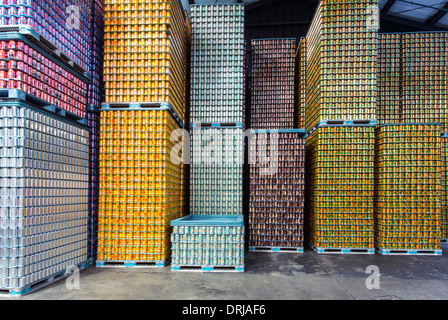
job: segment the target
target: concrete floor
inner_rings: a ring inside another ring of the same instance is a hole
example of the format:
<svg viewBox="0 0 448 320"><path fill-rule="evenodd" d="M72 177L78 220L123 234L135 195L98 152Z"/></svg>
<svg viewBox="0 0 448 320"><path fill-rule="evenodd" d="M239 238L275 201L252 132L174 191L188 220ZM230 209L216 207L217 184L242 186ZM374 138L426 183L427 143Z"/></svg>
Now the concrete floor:
<svg viewBox="0 0 448 320"><path fill-rule="evenodd" d="M87 300L98 299L103 300L114 299L139 300L143 299L156 300L289 300L316 299L344 300L359 299L448 299L448 243L442 246L444 252L442 256L393 256L371 255L322 255L307 249L304 254L280 253L246 253L246 273L201 273L171 272L169 267L160 269L118 268L97 268L93 266L80 272L80 290L67 290L64 279L36 292L17 299L26 300L43 299L66 300L72 299ZM366 267L373 264L380 268L380 289L367 290L366 285Z"/></svg>

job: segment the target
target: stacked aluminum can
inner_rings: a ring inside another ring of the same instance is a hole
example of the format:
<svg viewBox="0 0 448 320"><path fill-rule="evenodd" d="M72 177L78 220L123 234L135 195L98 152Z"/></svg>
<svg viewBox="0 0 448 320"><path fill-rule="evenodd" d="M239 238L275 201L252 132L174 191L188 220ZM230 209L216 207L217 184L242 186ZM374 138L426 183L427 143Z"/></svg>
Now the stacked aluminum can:
<svg viewBox="0 0 448 320"><path fill-rule="evenodd" d="M381 124L395 124L401 122L401 68L402 62L401 33L393 33L389 34L379 34L378 61L379 66L378 81L378 122Z"/></svg>
<svg viewBox="0 0 448 320"><path fill-rule="evenodd" d="M192 5L191 10L192 36L191 85L191 123L243 123L244 87L244 6L240 5Z"/></svg>
<svg viewBox="0 0 448 320"><path fill-rule="evenodd" d="M242 268L244 261L244 242L232 242L228 234L216 241L220 227L226 228L226 221L217 228L207 223L217 216L227 216L231 221L233 217L242 215L243 205L242 201L243 193L243 131L244 81L244 5L192 5L191 9L192 39L191 68L191 120L190 215L199 219L188 225L194 229L199 226L208 227L204 234L199 236L190 230L181 236L179 225L184 225L181 218L171 224L175 226L172 237L174 244L172 270L177 270L183 266L201 268L205 266L213 268L217 267ZM236 233L244 238L244 227ZM222 248L231 244L232 249Z"/></svg>
<svg viewBox="0 0 448 320"><path fill-rule="evenodd" d="M372 9L377 7L377 0L361 0L348 3L344 1L322 0L318 6L307 37L307 96L306 129L309 130L321 121L326 120L376 120L377 84L377 54L378 32L373 20Z"/></svg>
<svg viewBox="0 0 448 320"><path fill-rule="evenodd" d="M296 127L301 128L305 128L306 101L307 79L306 74L307 76L307 48L306 37L302 37L299 42L296 55L296 84L295 88L296 92L295 100L296 110Z"/></svg>
<svg viewBox="0 0 448 320"><path fill-rule="evenodd" d="M294 129L294 95L295 73L295 61L296 39L262 39L260 40L252 40L252 66L251 89L250 127L253 129Z"/></svg>
<svg viewBox="0 0 448 320"><path fill-rule="evenodd" d="M402 251L406 252L415 250L419 253L441 254L440 240L441 236L440 229L441 212L440 199L440 125L422 124L404 124L400 125L384 125L376 129L376 200L375 204L376 236L376 245L380 253L389 253L389 250Z"/></svg>
<svg viewBox="0 0 448 320"><path fill-rule="evenodd" d="M69 267L78 266L87 261L89 157L89 136L88 129L19 102L2 102L0 106L1 122L0 130L1 186L0 190L1 202L0 214L2 223L0 238L1 246L0 287L11 292L21 293L35 283L52 276L65 273Z"/></svg>

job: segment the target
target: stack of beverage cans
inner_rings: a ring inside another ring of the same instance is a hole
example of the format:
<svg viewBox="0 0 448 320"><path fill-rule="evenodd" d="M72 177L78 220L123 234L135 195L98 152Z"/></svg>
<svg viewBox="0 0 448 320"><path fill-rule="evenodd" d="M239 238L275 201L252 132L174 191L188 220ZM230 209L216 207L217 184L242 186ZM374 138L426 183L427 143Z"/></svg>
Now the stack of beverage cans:
<svg viewBox="0 0 448 320"><path fill-rule="evenodd" d="M203 6L191 6L192 39L191 82L191 122L214 123L222 123L243 124L244 89L244 58L245 54L244 45L244 6L224 5L205 5Z"/></svg>
<svg viewBox="0 0 448 320"><path fill-rule="evenodd" d="M164 266L170 253L170 221L180 217L182 172L181 164L175 165L171 153L174 144L171 140L171 133L180 127L168 110L153 109L153 110L111 109L113 110L101 110L100 156L100 180L97 266L103 266L113 262L124 262L133 264L144 263L152 263L157 266Z"/></svg>
<svg viewBox="0 0 448 320"><path fill-rule="evenodd" d="M285 129L287 130L252 130L249 142L250 185L249 220L249 251L290 251L303 252L304 242L304 232L305 170L305 130Z"/></svg>
<svg viewBox="0 0 448 320"><path fill-rule="evenodd" d="M375 199L376 245L380 253L389 254L397 253L422 254L442 254L440 244L440 219L441 215L440 196L440 125L422 124L402 124L400 125L381 125L376 132L376 195Z"/></svg>
<svg viewBox="0 0 448 320"><path fill-rule="evenodd" d="M378 31L373 18L372 9L377 7L377 0L366 0L358 1L348 4L343 1L321 0L318 6L307 36L307 97L306 127L308 131L321 121L328 120L376 120L377 84L377 55Z"/></svg>
<svg viewBox="0 0 448 320"><path fill-rule="evenodd" d="M444 132L448 131L446 126L447 120L446 108L447 102L447 81L448 63L447 59L448 37L448 33L444 32L429 32L425 33L402 33L402 119L403 123L443 123L441 130Z"/></svg>
<svg viewBox="0 0 448 320"><path fill-rule="evenodd" d="M184 270L216 271L216 269L230 271L244 271L244 242L233 241L227 232L222 236L222 230L228 230L235 219L239 221L240 231L234 231L244 239L244 223L242 219L243 207L243 128L244 82L244 5L191 5L192 40L191 114L190 123L191 144L190 165L190 215L187 224L191 229L180 238L181 226L187 226L182 218L172 222L174 229L172 237L175 249L172 256L172 271ZM198 227L208 227L200 233L194 232ZM222 218L218 224L214 224L218 218Z"/></svg>
<svg viewBox="0 0 448 320"><path fill-rule="evenodd" d="M90 1L76 0L72 1L28 0L9 0L4 2L0 7L0 26L9 26L26 25L32 27L34 31L46 38L73 61L87 71L90 60L89 52L91 19Z"/></svg>
<svg viewBox="0 0 448 320"><path fill-rule="evenodd" d="M87 263L89 156L89 133L87 128L56 115L22 102L4 100L0 105L0 154L1 162L0 215L3 223L0 231L1 247L0 288L14 295L21 295L30 292L34 284L50 279L58 278Z"/></svg>
<svg viewBox="0 0 448 320"><path fill-rule="evenodd" d="M251 90L250 127L253 129L294 129L294 106L295 72L295 61L296 39L263 39L261 40L252 40L252 63Z"/></svg>
<svg viewBox="0 0 448 320"><path fill-rule="evenodd" d="M169 104L181 118L184 122L185 109L187 42L188 41L186 17L179 0L160 2L126 3L116 0L112 0L105 5L104 76L107 103L140 103Z"/></svg>
<svg viewBox="0 0 448 320"><path fill-rule="evenodd" d="M402 62L401 33L388 33L379 35L378 58L378 66L379 70L378 75L378 107L377 111L378 115L378 122L381 124L395 124L401 122L401 68Z"/></svg>
<svg viewBox="0 0 448 320"><path fill-rule="evenodd" d="M308 139L306 148L307 152L307 232L312 246L318 253L374 253L374 168L375 130L374 126L324 126L311 133Z"/></svg>
<svg viewBox="0 0 448 320"><path fill-rule="evenodd" d="M295 126L299 128L305 128L305 120L306 106L307 74L307 54L306 37L302 37L299 42L296 54L296 83L295 88L296 92L295 101L295 105L296 119Z"/></svg>
<svg viewBox="0 0 448 320"><path fill-rule="evenodd" d="M441 140L441 227L442 237L441 235L442 240L447 241L448 239L448 192L447 194L448 186L448 135L443 132Z"/></svg>

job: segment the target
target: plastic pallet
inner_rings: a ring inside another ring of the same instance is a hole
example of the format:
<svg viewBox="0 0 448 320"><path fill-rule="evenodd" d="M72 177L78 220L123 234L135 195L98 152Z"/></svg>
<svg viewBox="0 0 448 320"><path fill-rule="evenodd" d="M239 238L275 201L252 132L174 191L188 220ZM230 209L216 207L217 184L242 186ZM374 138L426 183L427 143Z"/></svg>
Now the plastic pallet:
<svg viewBox="0 0 448 320"><path fill-rule="evenodd" d="M17 297L23 296L34 292L52 284L69 276L71 274L64 271L59 272L54 274L47 277L34 282L34 283L30 284L25 287L21 288L0 289L0 295L6 296ZM77 265L78 269L82 270L88 267L91 264L87 261Z"/></svg>
<svg viewBox="0 0 448 320"><path fill-rule="evenodd" d="M183 272L215 272L213 273L222 272L244 272L244 265L242 266L199 266L177 265L172 265L171 268L172 271Z"/></svg>
<svg viewBox="0 0 448 320"><path fill-rule="evenodd" d="M125 103L118 102L114 103L102 103L101 111L112 110L140 110L138 109L145 110L168 110L171 115L178 125L182 128L184 128L183 120L181 118L170 104L166 102L157 102L137 103L131 102Z"/></svg>
<svg viewBox="0 0 448 320"><path fill-rule="evenodd" d="M375 249L351 248L319 248L313 245L312 246L313 250L318 253L325 254L375 254Z"/></svg>
<svg viewBox="0 0 448 320"><path fill-rule="evenodd" d="M448 241L448 239L441 239L442 244L443 243L447 243Z"/></svg>
<svg viewBox="0 0 448 320"><path fill-rule="evenodd" d="M442 255L442 250L417 250L397 249L377 249L377 253L384 255L433 255L437 256L438 255Z"/></svg>
<svg viewBox="0 0 448 320"><path fill-rule="evenodd" d="M53 106L49 105L44 101L17 89L0 89L0 106L9 106L24 107L37 110L41 112L47 113L51 115L55 115L61 119L58 120L64 120L69 122L74 125L81 125L85 130L88 125L87 119L83 118L63 109Z"/></svg>
<svg viewBox="0 0 448 320"><path fill-rule="evenodd" d="M166 266L168 262L168 258L167 260L157 261L101 261L97 260L96 263L96 267L102 267L106 268L108 267L112 268L114 267L123 268L127 267L140 268L162 268Z"/></svg>
<svg viewBox="0 0 448 320"><path fill-rule="evenodd" d="M243 128L243 124L241 123L197 123L192 123L194 124L190 124L190 128L194 129L201 128Z"/></svg>
<svg viewBox="0 0 448 320"><path fill-rule="evenodd" d="M313 125L311 129L309 130L309 134L310 134L319 128L330 127L354 127L352 126L361 127L376 127L378 124L377 120L320 120L317 124Z"/></svg>
<svg viewBox="0 0 448 320"><path fill-rule="evenodd" d="M304 248L302 247L297 248L287 247L277 247L259 246L249 246L249 251L252 252L273 252L292 253L302 253L304 252Z"/></svg>

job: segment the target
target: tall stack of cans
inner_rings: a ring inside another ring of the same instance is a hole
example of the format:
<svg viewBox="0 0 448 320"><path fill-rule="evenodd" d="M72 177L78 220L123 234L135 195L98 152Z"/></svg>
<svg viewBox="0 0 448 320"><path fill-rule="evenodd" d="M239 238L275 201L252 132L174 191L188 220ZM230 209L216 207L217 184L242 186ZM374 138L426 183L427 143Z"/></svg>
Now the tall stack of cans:
<svg viewBox="0 0 448 320"><path fill-rule="evenodd" d="M90 131L90 152L89 209L89 259L91 263L95 262L97 250L98 210L99 192L99 150L100 110L102 101L104 101L103 66L104 19L104 0L94 0L91 4L91 31L89 74L91 74L91 80L88 87L87 110L87 118Z"/></svg>
<svg viewBox="0 0 448 320"><path fill-rule="evenodd" d="M296 54L296 79L295 92L296 90L295 105L296 118L295 127L298 128L305 128L306 110L306 104L307 76L307 54L306 37L302 37L299 42Z"/></svg>
<svg viewBox="0 0 448 320"><path fill-rule="evenodd" d="M319 253L361 253L374 254L374 159L375 137L375 126L326 126L319 128L308 136L306 148L307 154L307 234L314 249Z"/></svg>
<svg viewBox="0 0 448 320"><path fill-rule="evenodd" d="M294 129L294 101L295 69L295 61L296 39L263 39L261 40L252 40L252 60L250 126L253 129Z"/></svg>
<svg viewBox="0 0 448 320"><path fill-rule="evenodd" d="M373 20L372 9L377 7L377 0L363 0L351 2L342 1L322 0L319 4L307 36L307 96L306 129L310 130L320 122L331 120L376 120L377 84L377 49L378 33Z"/></svg>
<svg viewBox="0 0 448 320"><path fill-rule="evenodd" d="M242 230L236 232L244 237L244 224L241 217L243 208L243 128L244 82L244 5L191 5L192 41L191 113L190 196L190 218L171 223L175 227L172 239L176 246L172 258L172 270L177 271L186 269L208 271L224 270L231 271L244 271L244 245L232 240L233 233L226 232L237 219ZM180 226L191 228L191 232L184 233L182 242L178 242L181 230ZM191 247L185 243L194 244L195 251L191 257ZM216 245L224 250L208 250ZM201 228L201 233L195 232L196 228ZM217 238L221 240L207 240Z"/></svg>
<svg viewBox="0 0 448 320"><path fill-rule="evenodd" d="M448 134L443 133L441 139L441 231L442 235L441 237L443 241L448 241L448 191L447 193L448 187Z"/></svg>
<svg viewBox="0 0 448 320"><path fill-rule="evenodd" d="M2 97L1 108L0 170L2 174L0 215L2 220L1 245L0 287L13 295L20 295L34 291L68 275L71 269L87 267L88 263L89 162L89 132L86 118L87 91L89 76L86 71L65 55L75 53L61 50L69 50L66 46L57 47L54 43L61 44L61 28L44 30L57 16L64 5L60 2L53 2L51 8L42 9L42 3L29 2L22 4L13 2L1 7L2 23L13 24L16 10L21 11L20 20L26 15L29 19L19 26L0 27L0 93ZM36 18L40 17L46 10L55 11L53 16L43 19L36 25ZM76 36L75 30L73 40L77 46L84 42ZM50 41L41 34L52 35ZM78 57L82 60L82 55L78 51ZM39 29L40 35L32 26Z"/></svg>
<svg viewBox="0 0 448 320"><path fill-rule="evenodd" d="M249 224L249 251L288 251L303 252L304 242L304 220L305 182L305 130L283 129L285 130L252 130L249 142L250 185Z"/></svg>
<svg viewBox="0 0 448 320"><path fill-rule="evenodd" d="M378 107L377 111L378 115L378 123L383 124L395 124L401 122L401 67L402 63L401 46L401 33L388 33L379 35L378 58Z"/></svg>
<svg viewBox="0 0 448 320"><path fill-rule="evenodd" d="M4 1L0 8L0 26L9 26L26 25L32 27L34 31L41 35L59 50L71 60L84 69L88 70L89 63L90 25L91 18L90 1L78 0L71 1L63 0L10 0Z"/></svg>
<svg viewBox="0 0 448 320"><path fill-rule="evenodd" d="M171 152L179 145L172 140L172 136L179 136L179 129L184 128L186 104L186 83L189 31L183 9L179 0L159 2L155 1L134 3L109 0L105 6L104 74L106 101L101 109L100 152L100 179L97 266L165 266L170 255L170 221L183 216L184 168L182 161L182 153Z"/></svg>
<svg viewBox="0 0 448 320"><path fill-rule="evenodd" d="M446 115L447 97L448 66L447 55L448 42L447 41L448 33L444 32L429 32L425 33L402 33L402 112L403 114L402 119L403 123L443 123L441 131L446 132L447 114Z"/></svg>
<svg viewBox="0 0 448 320"><path fill-rule="evenodd" d="M111 104L124 103L145 103L157 105L164 104L169 104L184 122L185 114L186 70L187 46L187 31L185 15L179 0L161 1L152 1L141 3L124 3L118 0L112 0L105 5L104 77L106 94L106 102Z"/></svg>
<svg viewBox="0 0 448 320"><path fill-rule="evenodd" d="M440 125L422 124L403 124L399 125L383 125L377 128L376 135L376 198L375 202L376 238L376 245L380 253L385 254L430 254L441 255L440 239L441 235L440 230L440 173L441 169L440 144Z"/></svg>

